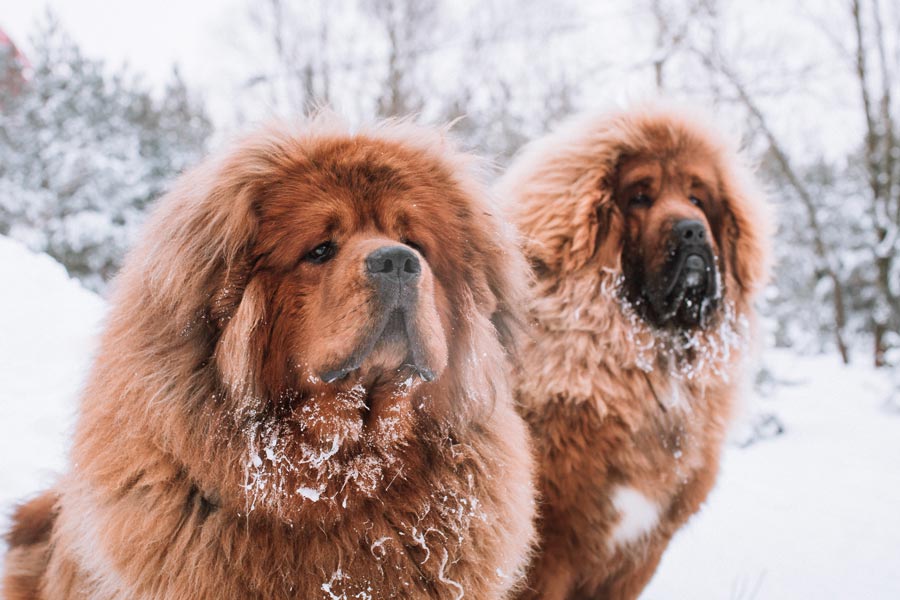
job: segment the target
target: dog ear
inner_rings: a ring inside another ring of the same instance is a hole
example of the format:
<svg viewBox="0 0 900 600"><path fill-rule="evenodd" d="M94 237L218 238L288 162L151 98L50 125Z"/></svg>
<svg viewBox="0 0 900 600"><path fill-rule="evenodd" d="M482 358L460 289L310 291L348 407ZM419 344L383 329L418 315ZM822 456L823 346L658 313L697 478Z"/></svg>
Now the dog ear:
<svg viewBox="0 0 900 600"><path fill-rule="evenodd" d="M256 277L242 285L238 284L226 285L215 297L211 311L211 316L222 329L215 351L215 361L224 382L232 388L253 389L257 388L256 377L260 372L262 359L261 350L265 345L254 340L260 333L260 327L265 320L265 303L264 288L260 278ZM224 312L228 306L234 306L238 287L242 289L235 309L228 312Z"/></svg>
<svg viewBox="0 0 900 600"><path fill-rule="evenodd" d="M238 308L249 280L250 272L249 260L245 259L242 251L242 258L235 259L233 264L225 266L220 282L216 285L217 290L213 295L208 310L209 321L220 331L224 330L228 322L234 315Z"/></svg>
<svg viewBox="0 0 900 600"><path fill-rule="evenodd" d="M527 290L529 269L510 232L500 232L499 239L486 237L486 256L492 257L471 274L469 283L474 298L491 322L501 345L511 357L516 355L518 342L525 329L524 307ZM498 226L496 231L501 231L502 227Z"/></svg>
<svg viewBox="0 0 900 600"><path fill-rule="evenodd" d="M770 229L769 215L763 194L748 184L740 185L735 181L726 179L723 189L724 221L723 241L725 246L727 266L742 295L751 295L756 293L766 284L769 271L769 255L767 241Z"/></svg>
<svg viewBox="0 0 900 600"><path fill-rule="evenodd" d="M620 250L622 238L622 214L616 205L613 191L614 187L611 175L601 177L595 188L576 200L574 218L574 233L572 237L567 264L572 271L580 270L593 261L598 268L618 269L621 254Z"/></svg>
<svg viewBox="0 0 900 600"><path fill-rule="evenodd" d="M525 319L522 313L522 309L513 305L510 297L506 296L495 291L497 295L497 305L490 318L496 332L501 345L511 357L517 356L520 337L525 329Z"/></svg>

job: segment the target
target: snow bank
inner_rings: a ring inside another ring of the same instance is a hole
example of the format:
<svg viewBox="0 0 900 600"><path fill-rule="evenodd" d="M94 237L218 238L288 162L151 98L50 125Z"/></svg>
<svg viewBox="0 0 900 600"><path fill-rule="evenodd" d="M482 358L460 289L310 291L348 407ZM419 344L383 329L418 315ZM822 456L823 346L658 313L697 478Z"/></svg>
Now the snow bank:
<svg viewBox="0 0 900 600"><path fill-rule="evenodd" d="M68 276L64 268L47 255L33 253L18 243L0 235L0 279L3 291L0 295L0 524L4 529L14 501L30 496L49 484L63 468L74 409L79 391L91 359L93 343L104 309L104 302Z"/></svg>
<svg viewBox="0 0 900 600"><path fill-rule="evenodd" d="M786 430L784 435L745 448L729 447L725 453L720 480L703 510L677 535L642 599L795 600L799 598L888 600L900 597L900 417L885 406L889 388L888 374L859 366L845 368L836 357L800 358L785 352L768 352L766 360L780 382L773 396L762 401L766 410L776 411Z"/></svg>
<svg viewBox="0 0 900 600"><path fill-rule="evenodd" d="M886 409L887 375L862 367L843 368L833 357L802 358L783 352L768 352L765 359L780 383L771 397L761 401L765 410L776 412L786 427L785 435L743 448L729 447L724 455L722 476L706 507L677 535L642 600L794 600L798 598L864 598L868 600L900 599L900 415ZM104 302L67 277L63 269L46 256L34 254L0 236L0 277L5 291L0 298L0 527L15 501L44 488L64 466L65 450L78 393L90 361L94 338L104 311Z"/></svg>

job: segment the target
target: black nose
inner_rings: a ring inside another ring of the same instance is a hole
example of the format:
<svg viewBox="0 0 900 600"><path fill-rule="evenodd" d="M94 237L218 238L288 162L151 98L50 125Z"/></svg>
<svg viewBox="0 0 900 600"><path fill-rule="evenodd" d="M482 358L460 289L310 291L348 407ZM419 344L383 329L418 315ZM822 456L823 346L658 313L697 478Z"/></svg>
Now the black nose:
<svg viewBox="0 0 900 600"><path fill-rule="evenodd" d="M702 221L694 219L685 219L677 222L672 229L672 234L675 240L681 243L688 244L695 244L700 245L706 243L706 232L705 227Z"/></svg>
<svg viewBox="0 0 900 600"><path fill-rule="evenodd" d="M370 277L377 280L392 279L397 279L402 282L412 282L420 277L421 265L418 257L412 250L405 246L389 246L380 248L372 252L366 259L366 267Z"/></svg>

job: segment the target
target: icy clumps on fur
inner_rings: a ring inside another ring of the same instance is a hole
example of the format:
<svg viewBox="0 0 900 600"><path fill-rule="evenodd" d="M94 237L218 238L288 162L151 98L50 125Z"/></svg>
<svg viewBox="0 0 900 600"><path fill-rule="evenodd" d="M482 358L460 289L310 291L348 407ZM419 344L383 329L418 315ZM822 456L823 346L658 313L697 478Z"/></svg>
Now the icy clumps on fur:
<svg viewBox="0 0 900 600"><path fill-rule="evenodd" d="M364 582L356 587L360 588L351 592L344 591L340 591L341 583L349 580L349 577L343 573L341 568L338 568L331 576L328 582L322 584L321 589L327 596L327 600L373 600L372 587L370 583Z"/></svg>
<svg viewBox="0 0 900 600"><path fill-rule="evenodd" d="M466 543L473 521L478 520L487 524L488 517L481 507L478 498L474 496L474 479L470 476L468 482L468 493L463 493L453 489L436 490L418 515L416 523L404 523L404 530L399 535L409 539L397 541L403 546L415 546L424 553L418 564L423 565L436 561L436 575L438 581L454 590L456 600L463 598L465 594L463 586L457 581L451 578L447 571L453 566L448 548L457 548ZM441 529L422 526L427 519L431 522L437 521L442 524Z"/></svg>
<svg viewBox="0 0 900 600"><path fill-rule="evenodd" d="M717 298L721 305L712 327L694 329L690 331L669 330L656 328L638 315L636 309L623 292L624 277L620 276L615 280L615 285L602 287L601 293L609 296L617 302L628 325L626 334L632 347L635 366L648 374L661 367L676 380L691 382L711 377L727 382L730 376L732 363L746 350L750 332L750 324L746 316L738 313L732 301L721 297ZM721 281L717 288L721 290Z"/></svg>
<svg viewBox="0 0 900 600"><path fill-rule="evenodd" d="M413 521L400 523L395 536L383 536L372 541L369 548L372 555L377 561L384 561L391 552L413 558L423 573L431 572L436 581L451 589L456 600L460 600L465 597L465 590L462 584L451 576L450 572L456 561L452 557L458 554L457 549L468 541L473 521L488 522L488 518L475 494L475 479L469 476L466 490L446 488L434 490L424 505L419 508ZM371 587L366 582L356 581L339 567L321 586L328 599L371 599ZM401 585L409 585L403 578L415 575L411 572L399 574ZM505 581L508 576L498 569L497 577Z"/></svg>
<svg viewBox="0 0 900 600"><path fill-rule="evenodd" d="M287 418L270 415L260 418L258 408L247 409L250 423L244 432L248 449L244 472L244 489L247 500L247 511L251 512L261 504L274 507L287 498L300 497L306 502L335 501L342 495L341 505L346 506L347 495L355 491L368 495L374 494L385 481L384 475L399 459L392 451L402 440L399 416L387 415L379 418L377 440L364 439L362 417L367 391L363 386L359 385L337 395L333 401L346 413L326 413L315 396L307 399L294 414ZM361 451L339 456L347 443L362 444ZM405 381L398 385L395 396L406 395L411 389L411 382ZM304 435L314 429L327 431L329 435L314 443L316 436Z"/></svg>

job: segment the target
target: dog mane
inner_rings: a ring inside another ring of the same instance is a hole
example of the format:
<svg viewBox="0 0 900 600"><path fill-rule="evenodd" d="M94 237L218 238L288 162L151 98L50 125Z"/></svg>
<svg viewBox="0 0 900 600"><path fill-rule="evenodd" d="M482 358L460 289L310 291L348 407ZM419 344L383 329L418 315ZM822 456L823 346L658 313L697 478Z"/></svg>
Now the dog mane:
<svg viewBox="0 0 900 600"><path fill-rule="evenodd" d="M488 399L507 392L503 372L508 366L496 338L512 353L518 338L526 289L520 273L525 272L513 228L505 224L496 203L483 182L486 171L482 163L457 149L447 131L422 127L405 120L393 120L355 131L332 113L322 112L298 123L274 122L186 173L158 203L145 226L141 243L133 249L113 286L106 330L83 399L84 413L74 451L86 468L112 474L136 471L125 456L113 457L97 448L119 444L117 423L138 423L127 428L147 436L173 457L221 455L223 460L208 460L210 472L199 475L213 484L235 476L235 461L246 460L245 439L223 439L222 418L248 415L248 403L262 403L248 349L249 332L267 319L262 301L246 290L248 269L244 258L258 230L254 203L324 143L335 140L392 142L438 169L469 199L492 255L481 258L494 312L492 320L476 318L467 327L465 345L485 351L497 347L500 355L485 356L452 375L460 381L446 387L456 419L463 420L473 417L475 397L467 391L479 385ZM484 297L472 297L471 302L484 306Z"/></svg>

